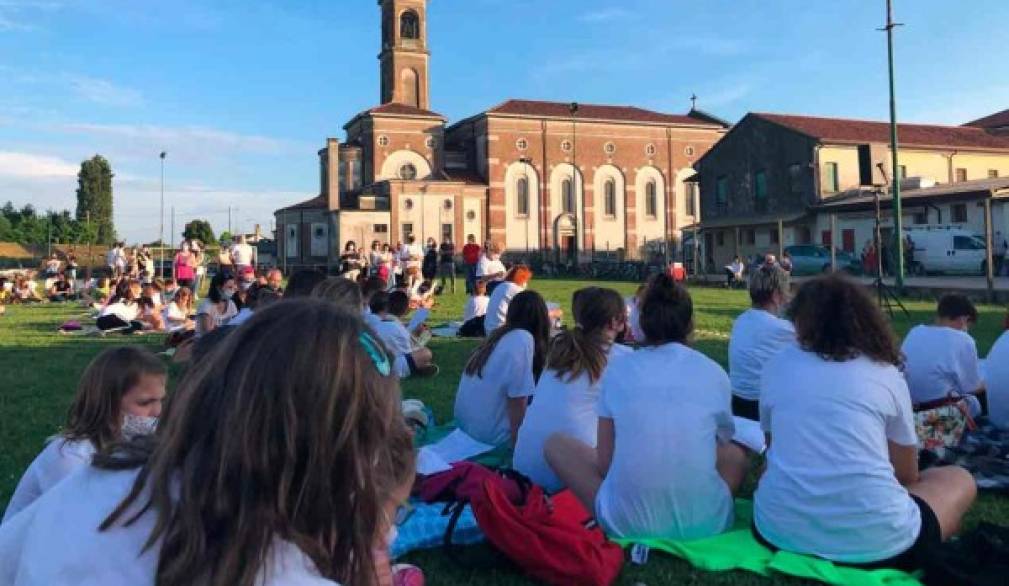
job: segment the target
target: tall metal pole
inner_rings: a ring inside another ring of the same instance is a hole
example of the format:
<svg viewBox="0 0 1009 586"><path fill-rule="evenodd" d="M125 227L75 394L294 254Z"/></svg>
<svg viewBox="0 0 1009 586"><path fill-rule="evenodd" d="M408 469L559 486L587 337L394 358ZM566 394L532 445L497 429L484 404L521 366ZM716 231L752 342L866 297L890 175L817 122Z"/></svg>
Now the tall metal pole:
<svg viewBox="0 0 1009 586"><path fill-rule="evenodd" d="M164 271L164 249L165 245L164 224L164 195L165 175L164 166L167 153L163 150L160 154L161 178L160 201L160 212L159 217L160 221L159 230L159 240L160 244L159 251L159 270Z"/></svg>
<svg viewBox="0 0 1009 586"><path fill-rule="evenodd" d="M895 243L894 249L896 255L895 270L895 282L897 290L901 291L904 285L904 265L902 223L902 208L898 169L899 168L897 120L895 90L893 38L893 29L901 24L893 23L893 9L892 0L887 0L887 23L884 30L887 34L889 77L891 150L892 159L891 182L891 192L893 204Z"/></svg>
<svg viewBox="0 0 1009 586"><path fill-rule="evenodd" d="M579 263L578 255L579 247L579 238L586 242L585 237L584 230L587 223L587 214L584 213L584 193L582 200L582 224L580 227L578 222L579 212L578 206L579 184L579 177L580 175L577 162L577 126L576 117L580 106L576 101L570 104L570 110L572 118L572 138L573 196L572 209L575 216L575 226L576 234L574 251L568 251L568 255L573 258L576 268Z"/></svg>

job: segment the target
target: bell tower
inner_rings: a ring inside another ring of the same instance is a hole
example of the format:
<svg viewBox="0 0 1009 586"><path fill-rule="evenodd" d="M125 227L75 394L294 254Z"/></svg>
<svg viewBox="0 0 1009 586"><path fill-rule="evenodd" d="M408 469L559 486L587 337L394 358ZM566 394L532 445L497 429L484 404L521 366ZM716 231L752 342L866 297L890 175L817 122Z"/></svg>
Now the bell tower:
<svg viewBox="0 0 1009 586"><path fill-rule="evenodd" d="M382 14L382 51L379 57L381 65L381 104L394 103L403 104L430 111L429 90L429 66L430 54L427 47L427 23L426 14L427 0L379 0Z"/></svg>

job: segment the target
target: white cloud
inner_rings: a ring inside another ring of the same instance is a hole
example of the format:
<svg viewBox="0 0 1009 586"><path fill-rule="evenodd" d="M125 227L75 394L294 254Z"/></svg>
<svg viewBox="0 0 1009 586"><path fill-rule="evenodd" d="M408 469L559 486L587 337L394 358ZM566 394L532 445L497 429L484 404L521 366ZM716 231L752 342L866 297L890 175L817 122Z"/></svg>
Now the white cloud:
<svg viewBox="0 0 1009 586"><path fill-rule="evenodd" d="M83 98L96 103L105 105L126 107L140 105L143 101L143 97L140 91L118 85L106 80L86 76L74 75L68 75L67 78L74 92Z"/></svg>
<svg viewBox="0 0 1009 586"><path fill-rule="evenodd" d="M0 151L0 177L17 178L55 178L76 177L80 165L55 157L20 152Z"/></svg>
<svg viewBox="0 0 1009 586"><path fill-rule="evenodd" d="M35 30L36 27L23 21L21 17L30 11L51 11L63 7L61 2L42 0L0 0L0 32L23 32ZM17 15L16 19L13 15Z"/></svg>
<svg viewBox="0 0 1009 586"><path fill-rule="evenodd" d="M621 8L605 8L584 13L579 18L580 21L587 23L605 23L632 17L632 12Z"/></svg>

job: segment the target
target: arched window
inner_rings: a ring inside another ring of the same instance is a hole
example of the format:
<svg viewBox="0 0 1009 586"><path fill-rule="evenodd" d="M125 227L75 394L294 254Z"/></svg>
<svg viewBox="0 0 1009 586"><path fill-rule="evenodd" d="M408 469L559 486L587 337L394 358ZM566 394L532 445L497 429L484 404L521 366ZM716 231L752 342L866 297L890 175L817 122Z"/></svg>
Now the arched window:
<svg viewBox="0 0 1009 586"><path fill-rule="evenodd" d="M516 212L518 216L525 217L529 216L529 182L527 178L523 177L518 179L517 184L517 191Z"/></svg>
<svg viewBox="0 0 1009 586"><path fill-rule="evenodd" d="M407 10L402 15L400 19L400 34L402 39L415 40L420 39L420 28L418 15L413 10Z"/></svg>
<svg viewBox="0 0 1009 586"><path fill-rule="evenodd" d="M612 179L608 179L605 184L604 189L604 205L605 215L608 217L615 217L617 205L616 198L616 182Z"/></svg>
<svg viewBox="0 0 1009 586"><path fill-rule="evenodd" d="M575 209L575 197L573 187L572 179L565 179L562 183L561 189L562 209L563 213L574 213Z"/></svg>
<svg viewBox="0 0 1009 586"><path fill-rule="evenodd" d="M657 187L654 180L647 182L645 190L645 212L648 217L657 217Z"/></svg>
<svg viewBox="0 0 1009 586"><path fill-rule="evenodd" d="M412 180L416 179L417 175L417 170L415 166L411 163L406 163L400 167L399 174L399 178L405 180Z"/></svg>

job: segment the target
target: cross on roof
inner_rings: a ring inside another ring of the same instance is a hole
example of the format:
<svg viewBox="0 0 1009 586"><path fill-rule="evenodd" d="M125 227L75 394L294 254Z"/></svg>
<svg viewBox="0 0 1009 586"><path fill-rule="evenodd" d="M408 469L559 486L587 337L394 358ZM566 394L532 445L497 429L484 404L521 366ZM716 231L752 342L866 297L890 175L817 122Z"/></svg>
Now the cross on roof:
<svg viewBox="0 0 1009 586"><path fill-rule="evenodd" d="M692 105L691 109L694 110L696 109L696 104L698 97L696 94L692 94L691 98L690 99L692 103Z"/></svg>

